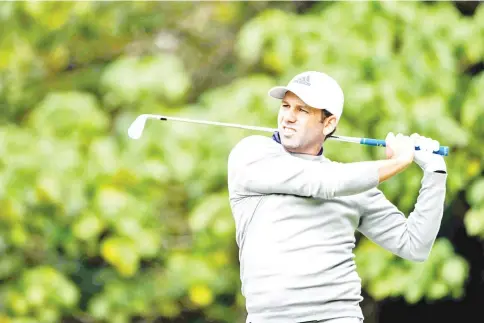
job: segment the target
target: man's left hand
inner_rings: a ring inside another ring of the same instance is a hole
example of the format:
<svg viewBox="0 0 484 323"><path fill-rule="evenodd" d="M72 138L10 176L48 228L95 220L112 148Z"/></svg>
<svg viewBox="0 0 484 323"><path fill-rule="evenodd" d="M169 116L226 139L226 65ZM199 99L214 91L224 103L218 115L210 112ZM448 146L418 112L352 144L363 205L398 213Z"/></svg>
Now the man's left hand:
<svg viewBox="0 0 484 323"><path fill-rule="evenodd" d="M440 143L436 140L414 133L410 137L413 141L415 146L421 150L415 150L414 160L424 171L435 172L447 172L446 165L444 158L441 155L433 153L434 151L438 151L440 147Z"/></svg>

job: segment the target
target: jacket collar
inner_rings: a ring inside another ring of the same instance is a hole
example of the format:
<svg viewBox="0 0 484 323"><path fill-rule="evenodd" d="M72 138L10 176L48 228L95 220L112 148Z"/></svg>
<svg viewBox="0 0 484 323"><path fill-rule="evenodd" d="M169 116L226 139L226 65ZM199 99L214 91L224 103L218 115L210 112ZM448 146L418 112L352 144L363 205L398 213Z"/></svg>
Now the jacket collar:
<svg viewBox="0 0 484 323"><path fill-rule="evenodd" d="M278 131L275 131L272 136L272 139L278 143L281 144L280 135ZM318 156L322 156L323 154L323 147L321 147L321 149L317 155Z"/></svg>

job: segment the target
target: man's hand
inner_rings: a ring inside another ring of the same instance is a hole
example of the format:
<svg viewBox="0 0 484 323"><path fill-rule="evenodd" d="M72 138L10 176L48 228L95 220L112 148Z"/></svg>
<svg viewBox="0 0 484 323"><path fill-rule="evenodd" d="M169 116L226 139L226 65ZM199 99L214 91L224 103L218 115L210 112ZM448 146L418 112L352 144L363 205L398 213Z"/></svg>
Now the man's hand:
<svg viewBox="0 0 484 323"><path fill-rule="evenodd" d="M413 162L415 153L415 148L414 141L408 136L399 133L395 136L391 131L386 137L386 155L388 159L392 159L405 164L408 166Z"/></svg>
<svg viewBox="0 0 484 323"><path fill-rule="evenodd" d="M378 161L379 167L379 183L387 180L406 169L414 160L415 146L409 136L405 136L401 134L394 135L391 131L386 138L386 155L388 159Z"/></svg>
<svg viewBox="0 0 484 323"><path fill-rule="evenodd" d="M439 150L440 144L439 142L430 138L422 136L414 132L410 137L412 139L413 145L420 148L420 150L415 151L415 155L414 159L417 164L425 171L434 172L446 172L446 165L443 156L432 152Z"/></svg>

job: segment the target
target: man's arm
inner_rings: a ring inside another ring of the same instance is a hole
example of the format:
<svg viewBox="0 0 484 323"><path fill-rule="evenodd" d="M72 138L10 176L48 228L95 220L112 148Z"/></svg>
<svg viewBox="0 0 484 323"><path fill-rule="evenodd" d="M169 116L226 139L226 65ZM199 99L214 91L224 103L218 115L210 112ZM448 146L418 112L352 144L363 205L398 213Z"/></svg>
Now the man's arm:
<svg viewBox="0 0 484 323"><path fill-rule="evenodd" d="M379 183L396 174L408 166L408 162L398 159L349 163L335 163L331 162L321 163L295 157L284 151L284 149L269 138L261 136L251 136L239 143L230 154L228 166L229 186L232 190L244 195L277 194L287 194L328 199L333 197L357 194L376 187Z"/></svg>
<svg viewBox="0 0 484 323"><path fill-rule="evenodd" d="M403 213L384 196L380 190L374 189L363 195L365 199L361 204L361 220L358 230L371 240L385 249L403 258L414 261L425 261L428 257L439 230L443 213L446 190L446 183L447 173L424 171L421 187L414 209L406 219Z"/></svg>

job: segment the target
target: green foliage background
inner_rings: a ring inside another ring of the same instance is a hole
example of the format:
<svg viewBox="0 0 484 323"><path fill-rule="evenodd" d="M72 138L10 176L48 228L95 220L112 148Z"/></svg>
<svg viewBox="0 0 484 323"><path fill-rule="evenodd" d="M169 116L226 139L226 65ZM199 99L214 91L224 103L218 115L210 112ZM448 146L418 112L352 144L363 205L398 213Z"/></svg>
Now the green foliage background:
<svg viewBox="0 0 484 323"><path fill-rule="evenodd" d="M452 3L390 2L320 2L301 14L296 3L246 2L164 2L61 2L9 2L0 4L0 281L0 323L83 322L150 322L162 318L168 322L244 322L244 301L239 292L238 257L226 188L226 160L232 145L252 132L195 125L148 123L143 138L135 142L127 137L127 128L139 113L153 113L274 127L278 103L266 97L269 86L286 83L295 74L303 70L322 70L336 77L346 93L345 113L337 132L344 135L383 138L388 131L409 133L416 132L435 138L452 149L447 161L449 174L447 204L451 204L462 190L471 208L464 216L467 233L484 238L484 178L483 174L484 106L484 74L470 75L467 70L484 60L484 6L480 5L472 17L461 15ZM407 302L462 297L470 266L446 238L439 238L427 263L411 263L397 258L362 237L354 253L366 292L376 300L402 295ZM413 167L382 186L385 194L407 214L412 210L422 177L418 167ZM367 160L384 157L380 149L327 141L325 147L329 158L341 161Z"/></svg>

